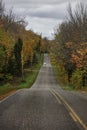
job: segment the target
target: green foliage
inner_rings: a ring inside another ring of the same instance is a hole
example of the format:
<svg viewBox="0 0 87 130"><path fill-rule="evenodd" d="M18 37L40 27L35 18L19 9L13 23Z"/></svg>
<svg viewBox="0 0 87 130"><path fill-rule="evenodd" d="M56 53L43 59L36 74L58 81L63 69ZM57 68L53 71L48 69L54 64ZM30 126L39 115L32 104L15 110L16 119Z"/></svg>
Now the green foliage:
<svg viewBox="0 0 87 130"><path fill-rule="evenodd" d="M73 86L69 84L68 85L64 85L63 88L65 90L73 91L71 90L73 90Z"/></svg>
<svg viewBox="0 0 87 130"><path fill-rule="evenodd" d="M38 63L40 58L40 54L36 53L35 54L33 58L33 63L36 64Z"/></svg>
<svg viewBox="0 0 87 130"><path fill-rule="evenodd" d="M83 81L82 78L84 74L84 71L79 69L77 69L73 74L72 76L72 84L75 89L82 89L84 86L83 86ZM87 80L87 79L84 79ZM85 82L86 82L86 81ZM87 84L86 84L87 85ZM85 87L86 87L86 86Z"/></svg>
<svg viewBox="0 0 87 130"><path fill-rule="evenodd" d="M81 89L82 87L82 74L84 72L78 69L73 73L72 78L72 84L75 89Z"/></svg>
<svg viewBox="0 0 87 130"><path fill-rule="evenodd" d="M7 82L12 80L13 78L14 77L10 74L6 74L4 77L4 81L6 82L7 80Z"/></svg>
<svg viewBox="0 0 87 130"><path fill-rule="evenodd" d="M22 74L22 69L21 56L22 47L23 43L21 39L19 38L17 42L14 47L14 52L15 58L16 70L16 74L17 76L21 76Z"/></svg>
<svg viewBox="0 0 87 130"><path fill-rule="evenodd" d="M17 90L23 88L27 88L31 87L31 86L34 82L35 81L38 74L39 70L40 69L43 62L42 63L43 59L43 55L42 54L37 65L33 65L32 69L36 71L31 71L31 69L29 68L25 69L25 76L26 74L24 81L25 79L25 82L21 82L21 78L19 77L18 76L15 80L14 78L12 79L12 76L10 75L9 74L7 78L9 79L9 83L8 82L4 85L0 85L0 96L9 92L13 90ZM12 83L10 80L12 80L14 81ZM18 79L18 84L17 82Z"/></svg>
<svg viewBox="0 0 87 130"><path fill-rule="evenodd" d="M41 41L41 37L36 43L36 45L35 49L37 53L41 53L40 52Z"/></svg>
<svg viewBox="0 0 87 130"><path fill-rule="evenodd" d="M14 76L16 67L15 64L15 59L13 51L12 50L11 55L9 58L8 63L8 69L7 67L8 73L9 73Z"/></svg>
<svg viewBox="0 0 87 130"><path fill-rule="evenodd" d="M0 72L2 72L3 68L3 67L5 64L5 50L3 45L0 45Z"/></svg>
<svg viewBox="0 0 87 130"><path fill-rule="evenodd" d="M53 58L52 54L51 56L51 62L53 66L56 78L58 82L61 86L64 86L64 84L68 84L68 78L65 70L62 65L63 64L59 65L61 64L58 64L58 61L57 63L55 58Z"/></svg>
<svg viewBox="0 0 87 130"><path fill-rule="evenodd" d="M0 95L3 95L15 89L13 87L10 83L6 83L5 85L0 86Z"/></svg>

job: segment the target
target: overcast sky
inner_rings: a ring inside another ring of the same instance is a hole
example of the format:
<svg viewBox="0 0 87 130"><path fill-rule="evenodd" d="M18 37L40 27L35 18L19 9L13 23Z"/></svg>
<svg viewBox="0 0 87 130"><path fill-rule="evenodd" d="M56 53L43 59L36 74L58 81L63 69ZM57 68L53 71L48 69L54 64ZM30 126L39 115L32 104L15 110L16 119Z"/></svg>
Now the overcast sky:
<svg viewBox="0 0 87 130"><path fill-rule="evenodd" d="M67 9L69 2L70 2L73 8L75 7L76 3L81 2L87 3L87 0L3 0L5 4L6 10L10 10L8 9L13 8L15 14L19 15L17 16L22 16L26 18L24 19L28 22L27 29L31 29L35 32L39 33L40 35L42 32L42 36L45 36L49 38L52 38L53 32L54 34L54 29L64 20L66 19L67 13Z"/></svg>

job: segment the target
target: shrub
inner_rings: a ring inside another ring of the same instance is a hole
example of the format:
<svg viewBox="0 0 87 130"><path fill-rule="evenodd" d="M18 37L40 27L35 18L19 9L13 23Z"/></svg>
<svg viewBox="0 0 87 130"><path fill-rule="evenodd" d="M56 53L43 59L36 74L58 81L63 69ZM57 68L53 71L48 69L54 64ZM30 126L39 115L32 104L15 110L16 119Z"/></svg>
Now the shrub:
<svg viewBox="0 0 87 130"><path fill-rule="evenodd" d="M78 69L73 73L72 78L72 84L75 89L81 89L82 87L82 79L83 71Z"/></svg>

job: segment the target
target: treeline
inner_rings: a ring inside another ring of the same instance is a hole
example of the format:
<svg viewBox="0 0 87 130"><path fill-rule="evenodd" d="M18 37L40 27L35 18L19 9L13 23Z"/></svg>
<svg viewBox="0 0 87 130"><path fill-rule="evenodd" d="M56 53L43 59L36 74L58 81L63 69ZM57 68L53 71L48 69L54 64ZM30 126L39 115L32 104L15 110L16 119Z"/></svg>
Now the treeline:
<svg viewBox="0 0 87 130"><path fill-rule="evenodd" d="M55 34L55 38L53 42L52 40L51 47L51 54L54 60L55 61L56 61L57 70L59 71L59 78L62 82L67 83L71 85L75 88L81 89L83 87L87 87L87 7L83 4L81 3L77 5L75 10L73 11L71 6L69 3L68 12L68 16L67 20L62 23L56 30Z"/></svg>
<svg viewBox="0 0 87 130"><path fill-rule="evenodd" d="M38 63L38 60L41 54L44 50L43 47L44 49L43 38L42 40L41 35L35 34L33 31L29 30L28 31L25 29L26 23L23 18L18 18L13 12L11 8L8 13L4 13L6 12L5 7L2 1L3 0L0 0L0 84L8 80L13 78L15 76L19 76L23 78L23 72L24 68L28 66L28 67L33 65L31 64L35 64Z"/></svg>

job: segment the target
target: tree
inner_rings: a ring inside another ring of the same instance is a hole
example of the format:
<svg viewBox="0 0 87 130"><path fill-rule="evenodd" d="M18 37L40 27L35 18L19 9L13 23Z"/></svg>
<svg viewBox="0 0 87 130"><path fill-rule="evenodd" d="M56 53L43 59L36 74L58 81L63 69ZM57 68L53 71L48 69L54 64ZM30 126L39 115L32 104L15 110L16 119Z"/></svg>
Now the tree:
<svg viewBox="0 0 87 130"><path fill-rule="evenodd" d="M18 38L18 40L14 47L14 53L15 57L16 71L16 75L18 76L22 76L22 64L21 59L22 61L21 56L21 54L23 42L22 42L21 38Z"/></svg>
<svg viewBox="0 0 87 130"><path fill-rule="evenodd" d="M13 50L12 49L11 53L10 57L9 57L7 70L9 74L11 74L13 77L15 73L15 66L16 68L15 63L15 59Z"/></svg>
<svg viewBox="0 0 87 130"><path fill-rule="evenodd" d="M5 65L5 47L2 45L0 45L0 72L4 71L3 70L3 66Z"/></svg>
<svg viewBox="0 0 87 130"><path fill-rule="evenodd" d="M35 48L36 52L40 54L41 50L40 51L41 43L41 36L39 36L39 38L36 42L36 47Z"/></svg>
<svg viewBox="0 0 87 130"><path fill-rule="evenodd" d="M53 49L52 50L55 56L58 61L58 64L62 65L67 74L68 78L68 81L71 82L72 78L74 72L78 70L82 72L82 78L81 78L83 86L86 86L87 70L87 10L86 6L85 6L81 3L77 5L75 10L73 12L71 5L69 5L68 10L68 20L65 21L61 23L58 29L57 27L57 31L55 33L55 38L53 46L52 45ZM80 74L79 72L78 74Z"/></svg>
<svg viewBox="0 0 87 130"><path fill-rule="evenodd" d="M0 0L0 19L1 21L4 15L5 7L2 0Z"/></svg>

